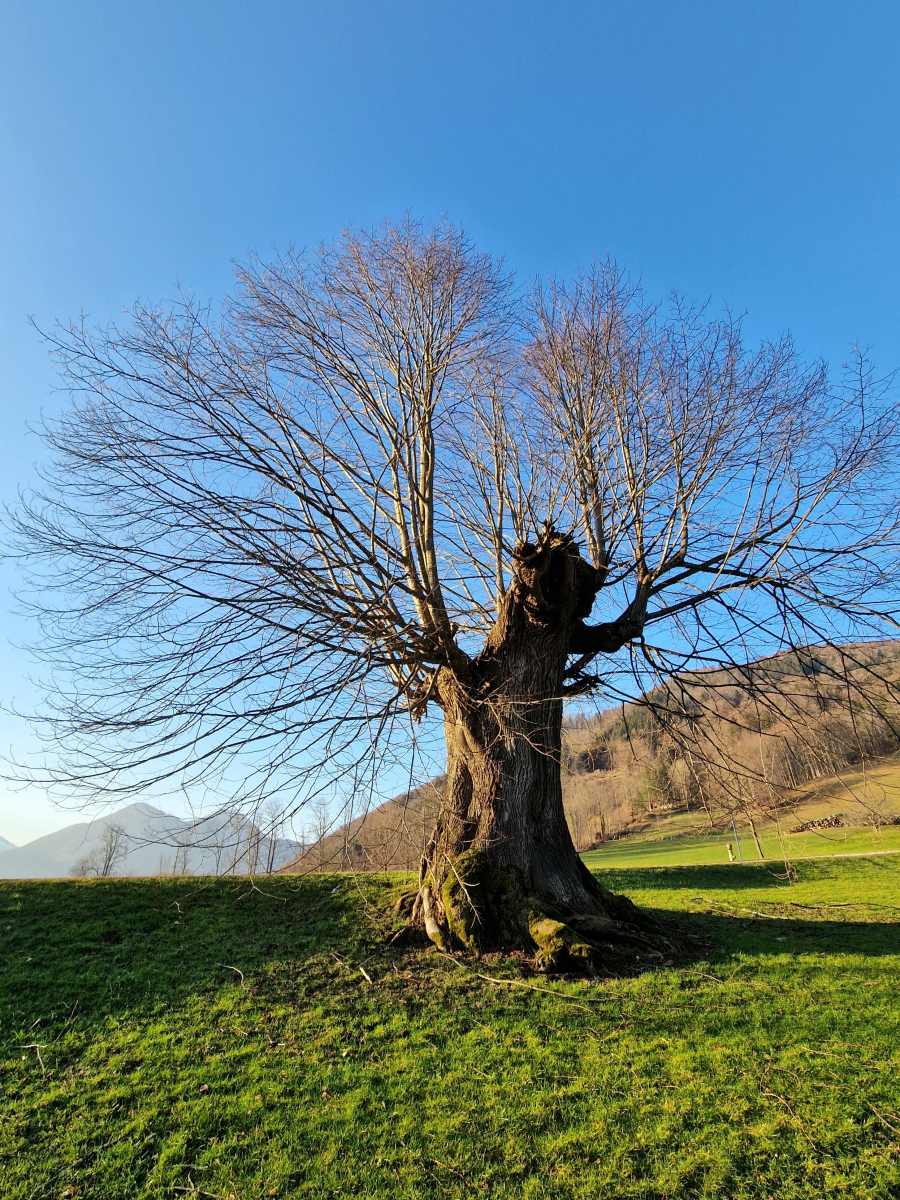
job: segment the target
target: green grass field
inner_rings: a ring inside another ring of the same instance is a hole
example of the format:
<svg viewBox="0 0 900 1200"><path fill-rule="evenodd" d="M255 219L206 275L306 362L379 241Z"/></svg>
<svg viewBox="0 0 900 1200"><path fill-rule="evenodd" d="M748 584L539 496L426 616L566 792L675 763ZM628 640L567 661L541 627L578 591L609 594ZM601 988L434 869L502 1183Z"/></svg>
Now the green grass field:
<svg viewBox="0 0 900 1200"><path fill-rule="evenodd" d="M877 829L849 826L790 834L786 831L800 823L839 813L864 811L866 804L900 815L900 758L894 756L864 770L847 770L797 789L781 814L780 829L772 819L761 818L757 826L765 860L777 861L854 854L900 852L900 827L887 825ZM581 856L593 871L631 867L710 865L729 862L727 843L732 843L737 861L760 861L750 829L742 822L735 835L732 831L711 835L697 830L703 814L678 812L648 816L641 830Z"/></svg>
<svg viewBox="0 0 900 1200"><path fill-rule="evenodd" d="M700 959L675 965L634 957L634 975L601 981L563 981L525 975L507 962L460 963L431 951L392 949L384 944L384 909L399 879L278 878L253 891L245 881L147 880L5 882L0 886L2 1069L0 1196L12 1198L267 1197L654 1197L884 1197L900 1196L900 856L800 862L797 882L788 887L769 865L629 869L604 876L609 885L708 941Z"/></svg>
<svg viewBox="0 0 900 1200"><path fill-rule="evenodd" d="M734 835L719 835L703 837L677 836L666 838L628 838L612 842L601 849L581 855L592 871L631 867L712 865L729 862L727 843L731 841L737 859L739 851L745 862L760 861L752 836L742 831L738 851ZM900 853L900 827L887 827L875 833L869 829L831 829L778 838L777 834L766 831L760 838L765 858L775 869L786 853L790 861L809 858L865 854Z"/></svg>

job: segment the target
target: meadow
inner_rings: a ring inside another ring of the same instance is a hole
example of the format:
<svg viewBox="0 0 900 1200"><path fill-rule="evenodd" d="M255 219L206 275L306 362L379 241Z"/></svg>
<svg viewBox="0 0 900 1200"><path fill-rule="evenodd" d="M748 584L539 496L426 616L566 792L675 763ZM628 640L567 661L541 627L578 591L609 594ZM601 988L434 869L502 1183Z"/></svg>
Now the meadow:
<svg viewBox="0 0 900 1200"><path fill-rule="evenodd" d="M639 956L617 977L585 981L541 977L501 959L463 960L390 944L389 902L406 881L398 876L279 877L263 881L183 879L5 882L0 887L0 1192L5 1198L278 1197L698 1197L896 1197L900 1192L900 855L799 861L792 882L775 862L604 871L603 881L696 938L693 955L673 962Z"/></svg>
<svg viewBox="0 0 900 1200"><path fill-rule="evenodd" d="M640 835L610 842L601 849L586 852L582 856L591 869L596 871L627 867L684 866L723 864L729 862L727 843L732 845L736 861L761 862L755 843L746 831L741 831L739 843L732 833L707 836L674 835L658 837ZM861 829L811 831L792 836L765 831L760 838L766 862L774 869L786 858L790 862L811 858L900 854L900 827L888 827L877 830Z"/></svg>
<svg viewBox="0 0 900 1200"><path fill-rule="evenodd" d="M856 812L857 821L865 812L877 809L900 818L900 761L894 756L864 770L849 769L796 789L789 804L779 814L757 817L757 828L765 860L773 863L819 857L900 853L900 825L847 824L846 812ZM727 845L731 843L736 860L746 862L759 861L759 853L747 824L739 816L740 828L713 833L699 829L699 813L675 812L646 815L641 828L582 856L593 871L625 867L708 865L730 862ZM807 829L797 834L789 831L801 824L838 814L844 823L836 828Z"/></svg>

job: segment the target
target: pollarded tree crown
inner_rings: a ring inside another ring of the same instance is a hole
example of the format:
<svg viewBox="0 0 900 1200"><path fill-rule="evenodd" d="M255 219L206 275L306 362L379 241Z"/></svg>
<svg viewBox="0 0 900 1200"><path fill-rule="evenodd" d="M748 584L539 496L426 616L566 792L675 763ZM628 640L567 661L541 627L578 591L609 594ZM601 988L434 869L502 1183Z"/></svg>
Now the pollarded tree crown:
<svg viewBox="0 0 900 1200"><path fill-rule="evenodd" d="M787 644L881 637L891 627L897 547L897 430L886 392L863 360L843 383L831 382L822 364L804 365L789 339L747 348L738 322L675 299L654 305L612 261L597 261L572 278L518 287L502 263L477 250L461 229L406 219L239 270L236 292L217 314L187 298L163 310L137 306L125 327L96 331L77 326L50 336L74 403L45 433L52 458L43 492L25 500L12 522L37 584L38 653L49 666L44 717L50 755L37 777L67 792L113 797L147 788L211 786L300 806L315 793L323 769L357 786L383 754L405 761L410 716L435 709L435 672L463 675L490 644L513 590L535 622L552 622L564 607L572 623L560 696L603 688L606 695L632 696L693 664L738 663Z"/></svg>

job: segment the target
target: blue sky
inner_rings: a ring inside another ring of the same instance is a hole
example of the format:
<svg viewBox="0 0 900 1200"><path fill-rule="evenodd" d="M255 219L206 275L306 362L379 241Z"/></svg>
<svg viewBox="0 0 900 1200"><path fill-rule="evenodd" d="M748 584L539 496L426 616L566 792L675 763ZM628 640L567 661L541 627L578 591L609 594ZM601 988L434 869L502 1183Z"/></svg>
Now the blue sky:
<svg viewBox="0 0 900 1200"><path fill-rule="evenodd" d="M900 7L894 2L647 0L529 2L235 2L73 3L3 0L0 17L0 496L10 501L42 453L27 424L59 404L46 354L26 318L45 325L86 312L97 324L118 318L134 299L164 299L179 283L203 298L218 298L229 285L231 260L289 244L306 245L388 215L450 216L523 275L564 270L609 251L659 295L674 288L745 313L754 337L791 329L805 354L825 357L838 369L853 342L870 346L881 369L900 366ZM6 566L0 598L0 692L6 703L29 701L28 659L11 644L25 635L11 611L15 569ZM19 843L65 822L39 795L5 795L0 784L0 833ZM1 745L26 752L28 728L7 717L0 722Z"/></svg>

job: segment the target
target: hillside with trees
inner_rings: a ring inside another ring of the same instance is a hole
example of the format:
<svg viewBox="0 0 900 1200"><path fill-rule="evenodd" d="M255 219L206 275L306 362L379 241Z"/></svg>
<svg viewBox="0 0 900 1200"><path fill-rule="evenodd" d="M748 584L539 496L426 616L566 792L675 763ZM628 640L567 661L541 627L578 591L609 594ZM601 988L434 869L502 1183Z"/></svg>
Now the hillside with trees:
<svg viewBox="0 0 900 1200"><path fill-rule="evenodd" d="M900 749L900 710L895 689L900 672L900 644L888 642L878 644L818 647L790 651L746 666L692 673L672 679L639 702L589 716L580 714L567 719L563 767L567 815L576 845L583 850L628 831L649 815L679 811L696 813L697 829L725 829L734 821L755 837L757 822L789 814L805 784L835 776L847 768L876 763ZM875 800L858 792L847 795L848 819L869 825L893 821L892 797Z"/></svg>

